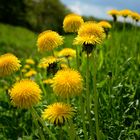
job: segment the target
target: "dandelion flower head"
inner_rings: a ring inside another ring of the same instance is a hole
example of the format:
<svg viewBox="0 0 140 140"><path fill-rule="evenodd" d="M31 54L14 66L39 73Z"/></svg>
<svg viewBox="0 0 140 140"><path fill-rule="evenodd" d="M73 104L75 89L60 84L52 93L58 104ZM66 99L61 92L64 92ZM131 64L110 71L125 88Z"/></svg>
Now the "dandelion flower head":
<svg viewBox="0 0 140 140"><path fill-rule="evenodd" d="M127 17L131 15L132 11L128 9L124 9L124 10L119 11L119 15L124 16L122 17Z"/></svg>
<svg viewBox="0 0 140 140"><path fill-rule="evenodd" d="M118 16L120 14L118 10L114 9L110 10L107 12L109 15L115 16Z"/></svg>
<svg viewBox="0 0 140 140"><path fill-rule="evenodd" d="M101 21L98 23L101 27L105 28L109 28L110 29L112 27L110 23L106 21Z"/></svg>
<svg viewBox="0 0 140 140"><path fill-rule="evenodd" d="M59 102L55 103L51 105L50 105L46 108L42 114L42 118L45 120L47 120L56 125L59 125L60 126L64 124L65 122L71 120L75 113L74 107L73 109L69 104L66 104Z"/></svg>
<svg viewBox="0 0 140 140"><path fill-rule="evenodd" d="M56 63L60 60L59 59L53 56L47 56L49 57L42 58L39 64L40 69L41 68L45 68L49 67L50 64Z"/></svg>
<svg viewBox="0 0 140 140"><path fill-rule="evenodd" d="M92 21L87 21L89 22L86 22L82 25L78 31L78 35L75 39L73 43L75 45L79 45L88 44L92 45L101 44L104 38L105 38L105 34L103 28L96 23Z"/></svg>
<svg viewBox="0 0 140 140"><path fill-rule="evenodd" d="M68 68L68 69L59 70L55 75L53 79L53 85L52 83L53 90L55 94L64 98L70 97L72 96L79 95L81 92L83 88L83 82L82 84L83 80L82 77L79 72Z"/></svg>
<svg viewBox="0 0 140 140"><path fill-rule="evenodd" d="M63 44L63 37L58 34L57 32L49 30L45 31L40 34L39 34L37 42L38 50L42 52L45 51L49 51L53 50L53 49L58 47L58 46Z"/></svg>
<svg viewBox="0 0 140 140"><path fill-rule="evenodd" d="M21 66L20 64L20 60L18 60L18 58L12 54L8 53L7 54L1 55L0 58L0 77L6 76L12 74L14 72L18 71Z"/></svg>
<svg viewBox="0 0 140 140"><path fill-rule="evenodd" d="M42 83L47 84L52 84L53 83L53 79L47 79L42 81L44 82Z"/></svg>
<svg viewBox="0 0 140 140"><path fill-rule="evenodd" d="M10 90L10 95L13 105L14 105L20 108L28 108L32 107L32 106L37 104L41 98L41 90L37 84L33 81L31 80L26 79L16 82Z"/></svg>
<svg viewBox="0 0 140 140"><path fill-rule="evenodd" d="M80 16L76 14L68 14L64 19L63 23L63 27L65 32L77 32L79 28L84 22L81 16Z"/></svg>
<svg viewBox="0 0 140 140"><path fill-rule="evenodd" d="M59 53L59 56L62 57L66 57L67 58L72 57L76 57L76 51L74 49L70 48L66 48L62 49Z"/></svg>
<svg viewBox="0 0 140 140"><path fill-rule="evenodd" d="M27 77L31 77L37 74L37 72L33 69L32 69L26 73L25 74L24 76Z"/></svg>
<svg viewBox="0 0 140 140"><path fill-rule="evenodd" d="M34 65L35 63L35 61L33 59L29 58L30 59L26 59L25 63L26 61L26 64L29 64Z"/></svg>

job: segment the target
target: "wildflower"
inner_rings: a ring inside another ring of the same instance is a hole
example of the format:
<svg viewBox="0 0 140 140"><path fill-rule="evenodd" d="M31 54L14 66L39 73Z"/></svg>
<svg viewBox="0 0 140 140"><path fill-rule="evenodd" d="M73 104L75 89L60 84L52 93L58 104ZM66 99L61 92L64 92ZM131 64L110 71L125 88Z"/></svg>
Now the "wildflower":
<svg viewBox="0 0 140 140"><path fill-rule="evenodd" d="M22 73L26 73L27 71L27 69L22 69L21 71Z"/></svg>
<svg viewBox="0 0 140 140"><path fill-rule="evenodd" d="M46 120L46 119L50 121L52 123L56 125L61 125L59 126L63 125L63 124L71 119L72 119L73 115L74 117L75 111L70 105L59 102L58 102L56 103L55 103L51 105L50 105L46 108L42 114L43 119Z"/></svg>
<svg viewBox="0 0 140 140"><path fill-rule="evenodd" d="M41 90L37 84L33 81L31 80L25 79L20 81L19 81L15 83L10 91L10 96L13 104L18 107L21 108L29 108L38 103L41 98Z"/></svg>
<svg viewBox="0 0 140 140"><path fill-rule="evenodd" d="M92 50L94 45L95 47L97 44L101 44L104 38L105 38L105 34L103 28L99 25L96 23L92 21L87 21L89 22L85 22L80 28L78 32L78 36L75 39L73 43L75 45L84 45L83 50L83 51L87 51L85 52L90 53Z"/></svg>
<svg viewBox="0 0 140 140"><path fill-rule="evenodd" d="M6 76L12 74L14 72L18 71L20 67L21 67L20 62L17 57L12 54L8 53L7 54L1 55L0 58L0 77Z"/></svg>
<svg viewBox="0 0 140 140"><path fill-rule="evenodd" d="M57 58L53 56L51 56L41 59L41 61L39 65L40 68L47 68L47 73L50 74L50 73L55 74L58 70L58 65L57 65L59 61L59 59L57 59Z"/></svg>
<svg viewBox="0 0 140 140"><path fill-rule="evenodd" d="M78 95L80 94L83 88L83 83L82 85L83 80L79 72L71 69L63 69L65 70L61 70L57 72L53 79L53 83L52 85L54 93L59 96L66 98L71 96Z"/></svg>
<svg viewBox="0 0 140 140"><path fill-rule="evenodd" d="M42 83L47 84L52 84L53 83L53 79L47 79L42 81L44 82Z"/></svg>
<svg viewBox="0 0 140 140"><path fill-rule="evenodd" d="M57 32L49 30L42 32L38 37L38 38L37 42L38 50L42 52L45 51L50 51L57 47L58 47L58 46L63 44L63 37L58 34Z"/></svg>
<svg viewBox="0 0 140 140"><path fill-rule="evenodd" d="M140 15L138 13L134 12L133 11L130 15L134 21L135 20L136 22L140 21Z"/></svg>
<svg viewBox="0 0 140 140"><path fill-rule="evenodd" d="M30 65L26 64L25 66L24 64L24 69L30 69L32 67Z"/></svg>
<svg viewBox="0 0 140 140"><path fill-rule="evenodd" d="M61 69L65 69L69 68L67 64L62 63L60 66Z"/></svg>
<svg viewBox="0 0 140 140"><path fill-rule="evenodd" d="M108 35L108 34L111 28L112 27L110 23L106 21L101 21L97 24L99 25L103 28L106 35L107 37Z"/></svg>
<svg viewBox="0 0 140 140"><path fill-rule="evenodd" d="M111 10L110 9L107 13L113 17L114 22L118 21L117 20L117 16L119 15L119 11L115 9Z"/></svg>
<svg viewBox="0 0 140 140"><path fill-rule="evenodd" d="M37 73L35 70L31 69L31 70L26 73L25 72L25 77L30 77L36 75Z"/></svg>
<svg viewBox="0 0 140 140"><path fill-rule="evenodd" d="M59 52L59 56L62 57L70 58L71 57L76 57L76 51L73 49L69 48L65 48Z"/></svg>
<svg viewBox="0 0 140 140"><path fill-rule="evenodd" d="M132 11L127 9L123 9L125 10L121 10L119 13L119 15L123 16L125 18L131 15Z"/></svg>
<svg viewBox="0 0 140 140"><path fill-rule="evenodd" d="M30 59L26 59L25 63L26 61L26 64L29 64L34 65L35 63L35 61L33 59L29 58Z"/></svg>
<svg viewBox="0 0 140 140"><path fill-rule="evenodd" d="M65 32L77 32L79 28L84 22L81 16L80 16L76 14L68 14L64 19L63 23L63 27Z"/></svg>

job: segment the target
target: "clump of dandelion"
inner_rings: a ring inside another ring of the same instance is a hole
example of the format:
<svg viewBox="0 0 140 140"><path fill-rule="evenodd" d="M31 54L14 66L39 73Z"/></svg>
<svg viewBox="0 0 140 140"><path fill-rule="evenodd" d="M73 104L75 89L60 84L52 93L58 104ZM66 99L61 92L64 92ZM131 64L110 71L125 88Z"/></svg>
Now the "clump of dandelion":
<svg viewBox="0 0 140 140"><path fill-rule="evenodd" d="M73 108L68 104L63 103L59 102L53 104L51 105L50 105L43 111L42 116L44 120L47 120L53 124L61 126L64 125L65 122L69 121L73 117L75 113L75 109Z"/></svg>
<svg viewBox="0 0 140 140"><path fill-rule="evenodd" d="M13 54L7 53L8 54L1 55L0 58L0 77L6 76L12 74L14 72L15 72L19 70L21 66L20 64L20 60L15 56Z"/></svg>
<svg viewBox="0 0 140 140"><path fill-rule="evenodd" d="M84 22L81 16L80 16L76 14L68 14L64 19L63 23L63 27L65 32L74 32L74 33L78 31L79 28Z"/></svg>
<svg viewBox="0 0 140 140"><path fill-rule="evenodd" d="M31 80L25 79L20 81L19 81L15 83L11 89L9 90L10 92L10 97L14 106L16 106L20 108L30 108L34 105L35 105L40 101L41 97L41 90L37 84L33 81Z"/></svg>
<svg viewBox="0 0 140 140"><path fill-rule="evenodd" d="M109 33L109 32L112 27L110 23L106 21L100 21L98 24L103 28L106 35L107 37Z"/></svg>
<svg viewBox="0 0 140 140"><path fill-rule="evenodd" d="M78 35L74 40L73 44L76 45L83 45L83 51L86 51L88 54L92 52L94 46L98 45L96 44L101 44L105 38L105 34L103 28L99 25L96 23L92 21L87 21L89 22L85 22L80 28L78 32Z"/></svg>
<svg viewBox="0 0 140 140"><path fill-rule="evenodd" d="M39 35L37 41L38 50L42 52L45 51L51 51L55 48L56 48L61 45L63 44L63 37L58 34L57 32L49 30L48 30L46 31L45 31L40 34Z"/></svg>
<svg viewBox="0 0 140 140"><path fill-rule="evenodd" d="M110 10L107 12L107 13L113 17L113 21L116 22L117 20L117 16L119 16L119 14L120 14L118 10L114 9Z"/></svg>
<svg viewBox="0 0 140 140"><path fill-rule="evenodd" d="M79 72L71 69L65 69L63 70L59 70L55 75L53 79L53 83L52 85L54 93L59 96L62 97L66 98L69 97L73 96L78 95L80 94L83 88L83 81L82 77Z"/></svg>

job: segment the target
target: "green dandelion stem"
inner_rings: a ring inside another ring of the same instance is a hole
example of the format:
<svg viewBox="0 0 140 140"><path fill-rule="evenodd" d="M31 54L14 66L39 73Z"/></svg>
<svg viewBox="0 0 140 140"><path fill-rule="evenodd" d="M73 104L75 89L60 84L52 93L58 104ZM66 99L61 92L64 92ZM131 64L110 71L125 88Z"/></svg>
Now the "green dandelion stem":
<svg viewBox="0 0 140 140"><path fill-rule="evenodd" d="M32 108L32 113L33 111L34 115L38 121L42 124L43 128L47 131L45 132L49 132L48 133L52 138L53 140L57 140L54 135L45 124L43 120L38 114L34 108Z"/></svg>
<svg viewBox="0 0 140 140"><path fill-rule="evenodd" d="M93 63L94 69L93 73L94 71L93 79L93 83L94 97L94 104L95 118L96 132L97 140L100 140L99 128L98 113L98 97L97 92L96 79L96 75L97 71L96 62L97 61L96 58L96 50L94 50L93 53Z"/></svg>
<svg viewBox="0 0 140 140"><path fill-rule="evenodd" d="M79 70L79 60L78 53L78 49L76 45L76 62L78 72Z"/></svg>
<svg viewBox="0 0 140 140"><path fill-rule="evenodd" d="M43 92L45 95L46 97L47 93L46 90L42 81L42 77L40 73L39 75L39 79L40 85L43 91Z"/></svg>
<svg viewBox="0 0 140 140"><path fill-rule="evenodd" d="M84 112L85 108L85 104L82 96L81 95L80 100L81 112L83 125L83 128L85 140L88 140L86 128L85 120L85 116Z"/></svg>
<svg viewBox="0 0 140 140"><path fill-rule="evenodd" d="M67 61L69 68L71 68L70 63L69 57L68 59L67 57Z"/></svg>
<svg viewBox="0 0 140 140"><path fill-rule="evenodd" d="M87 51L87 60L86 73L86 97L87 109L88 119L89 121L90 133L93 134L91 133L92 129L91 117L90 113L90 97L89 86L90 82L89 84L90 75L88 74L90 74L89 67L89 55Z"/></svg>
<svg viewBox="0 0 140 140"><path fill-rule="evenodd" d="M41 127L39 125L34 113L33 109L31 109L31 111L32 117L36 126L39 131L40 138L41 140L45 140L45 138L41 130Z"/></svg>
<svg viewBox="0 0 140 140"><path fill-rule="evenodd" d="M126 18L124 18L123 27L123 35L125 33L126 23Z"/></svg>

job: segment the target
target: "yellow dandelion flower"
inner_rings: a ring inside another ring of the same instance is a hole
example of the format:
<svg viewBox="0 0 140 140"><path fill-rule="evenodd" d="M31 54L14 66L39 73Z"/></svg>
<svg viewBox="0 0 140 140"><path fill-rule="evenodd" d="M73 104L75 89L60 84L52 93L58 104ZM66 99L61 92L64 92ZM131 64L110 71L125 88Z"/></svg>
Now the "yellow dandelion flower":
<svg viewBox="0 0 140 140"><path fill-rule="evenodd" d="M110 29L112 27L110 23L106 21L101 21L98 23L101 27L105 28L109 28Z"/></svg>
<svg viewBox="0 0 140 140"><path fill-rule="evenodd" d="M117 16L119 16L119 14L120 14L118 10L114 9L113 10L109 10L107 13L113 17L114 22L118 21L117 20Z"/></svg>
<svg viewBox="0 0 140 140"><path fill-rule="evenodd" d="M53 56L49 56L44 58L43 57L40 61L39 66L41 68L45 68L49 67L50 64L56 63L60 60Z"/></svg>
<svg viewBox="0 0 140 140"><path fill-rule="evenodd" d="M125 9L120 11L119 10L119 15L120 15L126 18L127 17L131 15L132 11L127 9Z"/></svg>
<svg viewBox="0 0 140 140"><path fill-rule="evenodd" d="M6 76L12 74L14 72L18 71L20 67L21 67L20 62L17 57L12 54L8 53L7 54L1 55L0 58L0 77Z"/></svg>
<svg viewBox="0 0 140 140"><path fill-rule="evenodd" d="M38 50L43 52L44 51L50 51L57 47L58 47L58 46L63 44L63 37L58 34L57 32L49 30L42 32L38 37L37 43L38 49Z"/></svg>
<svg viewBox="0 0 140 140"><path fill-rule="evenodd" d="M77 32L79 28L84 22L81 16L80 16L76 14L68 14L64 19L63 23L63 27L65 32Z"/></svg>
<svg viewBox="0 0 140 140"><path fill-rule="evenodd" d="M59 56L62 57L66 57L67 58L72 57L76 57L76 51L74 49L70 48L66 48L62 49L59 53Z"/></svg>
<svg viewBox="0 0 140 140"><path fill-rule="evenodd" d="M53 79L53 83L52 85L54 93L59 96L66 98L71 96L78 95L80 94L83 88L83 80L79 72L71 69L63 69L65 70L61 70L57 72Z"/></svg>
<svg viewBox="0 0 140 140"><path fill-rule="evenodd" d="M47 84L52 84L53 83L53 79L47 79L42 81L44 82L42 83Z"/></svg>
<svg viewBox="0 0 140 140"><path fill-rule="evenodd" d="M38 73L34 70L32 69L26 73L25 74L24 76L27 77L31 77L37 74Z"/></svg>
<svg viewBox="0 0 140 140"><path fill-rule="evenodd" d="M115 16L118 16L120 14L118 10L114 9L110 10L107 12L109 15Z"/></svg>
<svg viewBox="0 0 140 140"><path fill-rule="evenodd" d="M107 38L109 33L111 27L112 27L110 23L106 21L101 21L97 24L99 25L103 28L106 35Z"/></svg>
<svg viewBox="0 0 140 140"><path fill-rule="evenodd" d="M59 59L53 56L51 56L41 59L41 61L39 65L40 68L46 68L47 70L47 74L50 75L48 74L53 74L54 75L58 70L59 69L58 66Z"/></svg>
<svg viewBox="0 0 140 140"><path fill-rule="evenodd" d="M61 125L59 126L63 125L63 124L71 119L73 118L71 117L73 117L75 113L75 109L70 106L69 104L65 104L60 102L56 102L58 103L55 103L51 105L50 105L46 108L42 114L42 118L45 120L47 120L56 125Z"/></svg>
<svg viewBox="0 0 140 140"><path fill-rule="evenodd" d="M36 62L32 59L30 58L25 60L26 64L29 64L34 65L35 63Z"/></svg>
<svg viewBox="0 0 140 140"><path fill-rule="evenodd" d="M140 15L138 13L134 12L132 12L130 16L133 17L131 18L137 22L140 20Z"/></svg>
<svg viewBox="0 0 140 140"><path fill-rule="evenodd" d="M26 73L27 71L27 69L22 69L21 71L22 73Z"/></svg>
<svg viewBox="0 0 140 140"><path fill-rule="evenodd" d="M13 104L18 107L21 108L29 108L38 103L41 98L41 90L37 84L33 81L31 80L26 79L22 80L18 82L15 83L10 91L10 96Z"/></svg>
<svg viewBox="0 0 140 140"><path fill-rule="evenodd" d="M76 45L83 45L85 46L84 51L87 51L88 53L88 49L91 50L93 49L90 49L91 47L97 45L97 44L101 44L103 41L103 40L105 37L104 29L101 26L94 22L90 21L89 22L85 22L80 28L78 32L78 35L74 40L73 44ZM90 54L90 51L89 52Z"/></svg>
<svg viewBox="0 0 140 140"><path fill-rule="evenodd" d="M32 67L30 65L26 64L26 66L25 64L23 68L26 69L30 69Z"/></svg>
<svg viewBox="0 0 140 140"><path fill-rule="evenodd" d="M67 64L62 63L61 66L60 64L61 69L65 69L69 68Z"/></svg>

